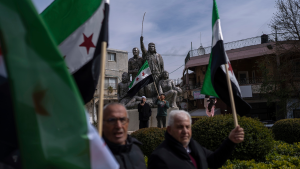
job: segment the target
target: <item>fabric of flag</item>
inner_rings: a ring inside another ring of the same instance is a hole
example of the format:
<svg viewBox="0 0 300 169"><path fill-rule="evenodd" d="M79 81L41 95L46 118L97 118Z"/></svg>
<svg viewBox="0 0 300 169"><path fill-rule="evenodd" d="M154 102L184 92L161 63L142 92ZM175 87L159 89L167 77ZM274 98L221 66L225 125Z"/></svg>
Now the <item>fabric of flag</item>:
<svg viewBox="0 0 300 169"><path fill-rule="evenodd" d="M41 14L42 17L50 31L61 52L69 70L72 73L83 99L85 104L93 98L98 81L100 68L100 64L101 42L106 41L108 44L108 24L109 4L109 0L78 0L74 1L66 0L56 0L46 8Z"/></svg>
<svg viewBox="0 0 300 169"><path fill-rule="evenodd" d="M131 97L135 96L138 91L149 84L153 82L153 77L150 69L148 63L148 61L145 61L145 62L141 68L140 69L137 75L130 84L129 87L129 91L128 89L127 95Z"/></svg>
<svg viewBox="0 0 300 169"><path fill-rule="evenodd" d="M84 109L84 105L74 81L67 69L67 67L57 47L46 28L41 18L38 14L30 0L0 0L0 36L2 51L5 63L10 86L19 143L22 161L22 165L24 169L48 169L52 168L75 169L100 169L109 168L116 169L120 167L95 129L88 121L87 114Z"/></svg>
<svg viewBox="0 0 300 169"><path fill-rule="evenodd" d="M0 136L1 134L0 141L0 161L8 157L10 153L14 150L18 148L18 144L17 139L16 130L13 111L13 107L12 103L11 96L8 79L7 77L7 73L2 53L1 46L0 49Z"/></svg>
<svg viewBox="0 0 300 169"><path fill-rule="evenodd" d="M225 64L228 64L228 70L230 78L234 99L236 107L237 114L243 115L247 113L252 107L242 99L241 95L241 91L239 85L235 76L230 62L224 48L222 31L221 30L221 25L216 2L215 0L213 2L212 25L212 48L210 56L209 63L205 76L202 89L201 90L201 94L218 97L230 107L230 100L228 87L227 83L226 74Z"/></svg>

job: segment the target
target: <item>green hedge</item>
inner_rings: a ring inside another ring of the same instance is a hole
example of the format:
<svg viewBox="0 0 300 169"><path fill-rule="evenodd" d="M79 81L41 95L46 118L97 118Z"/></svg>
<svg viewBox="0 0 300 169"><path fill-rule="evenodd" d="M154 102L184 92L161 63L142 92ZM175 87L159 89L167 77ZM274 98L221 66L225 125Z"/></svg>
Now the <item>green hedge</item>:
<svg viewBox="0 0 300 169"><path fill-rule="evenodd" d="M271 131L267 128L257 119L250 118L246 117L238 117L238 122L241 127L244 128L245 136L244 142L237 145L232 155L231 159L236 159L245 160L252 159L261 161L265 160L266 155L270 152L273 147L273 140ZM203 146L213 151L215 151L228 136L230 132L234 127L233 119L231 114L227 115L217 115L213 117L201 117L192 127L192 137L197 141Z"/></svg>
<svg viewBox="0 0 300 169"><path fill-rule="evenodd" d="M283 119L276 122L271 128L273 133L276 140L281 140L291 144L292 143L296 142L300 142L300 118L295 118L297 119Z"/></svg>
<svg viewBox="0 0 300 169"><path fill-rule="evenodd" d="M144 155L149 157L150 155L157 147L159 145L164 141L165 131L166 133L166 128L165 128L149 127L151 128L146 128L138 130L132 133L131 136L139 140L143 145L140 146L141 149L144 154Z"/></svg>
<svg viewBox="0 0 300 169"><path fill-rule="evenodd" d="M250 169L248 168L257 169L284 169L291 168L293 169L300 168L300 142L293 144L288 144L281 141L277 141L273 142L275 143L273 148L270 153L266 156L266 161L262 162L256 162L253 160L227 160L226 164L221 168L223 169Z"/></svg>

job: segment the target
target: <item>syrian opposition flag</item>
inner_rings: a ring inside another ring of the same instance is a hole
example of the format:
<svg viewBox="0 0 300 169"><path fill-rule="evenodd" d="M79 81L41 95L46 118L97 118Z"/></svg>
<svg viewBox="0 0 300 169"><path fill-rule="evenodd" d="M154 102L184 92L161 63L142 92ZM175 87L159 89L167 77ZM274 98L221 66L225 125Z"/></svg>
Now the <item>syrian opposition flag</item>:
<svg viewBox="0 0 300 169"><path fill-rule="evenodd" d="M27 169L43 169L47 168L74 169L117 169L119 166L112 154L98 134L94 127L89 123L82 100L76 85L66 66L65 62L51 36L30 0L0 0L0 37L6 69L12 100L18 139L22 161L22 168ZM1 135L1 139L6 135ZM4 112L1 110L0 115Z"/></svg>
<svg viewBox="0 0 300 169"><path fill-rule="evenodd" d="M213 4L212 23L213 28L212 33L212 49L209 61L209 64L206 73L201 92L201 94L218 97L230 107L230 100L228 87L227 83L226 74L225 64L228 64L228 70L230 77L231 84L237 113L240 115L246 114L252 107L242 99L241 95L241 91L238 83L227 55L224 48L223 39L220 20L217 7L216 1L214 0Z"/></svg>
<svg viewBox="0 0 300 169"><path fill-rule="evenodd" d="M108 24L109 4L109 0L77 0L73 1L67 0L55 0L52 4L43 11L41 15L44 20L60 50L69 70L73 75L85 104L93 98L98 81L100 68L100 64L101 42L106 41L108 44Z"/></svg>
<svg viewBox="0 0 300 169"><path fill-rule="evenodd" d="M7 73L2 53L1 46L0 47L0 136L1 134L0 141L0 161L3 161L3 159L8 157L12 151L18 148L18 146L16 130L14 118L12 100L9 86L9 82L7 77Z"/></svg>
<svg viewBox="0 0 300 169"><path fill-rule="evenodd" d="M137 76L135 77L129 86L129 89L126 95L131 97L135 96L138 91L149 84L153 82L153 77L150 69L148 63L148 61L145 61L145 62L141 68L140 69Z"/></svg>

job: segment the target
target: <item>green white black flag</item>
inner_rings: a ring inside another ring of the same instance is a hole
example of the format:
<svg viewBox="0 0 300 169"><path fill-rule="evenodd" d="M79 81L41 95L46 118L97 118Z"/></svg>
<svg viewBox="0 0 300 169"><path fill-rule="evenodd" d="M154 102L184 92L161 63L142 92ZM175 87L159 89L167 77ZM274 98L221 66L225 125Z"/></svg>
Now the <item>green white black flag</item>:
<svg viewBox="0 0 300 169"><path fill-rule="evenodd" d="M128 89L127 95L131 97L135 96L136 92L137 94L139 90L145 86L153 82L153 79L152 74L150 68L148 64L148 61L145 61L145 62L141 68L140 69L137 76L135 77L129 86L129 91Z"/></svg>
<svg viewBox="0 0 300 169"><path fill-rule="evenodd" d="M226 73L225 64L228 64L228 70L232 87L237 113L241 115L246 114L251 107L251 106L242 99L241 95L241 91L239 85L235 76L230 62L224 48L223 39L220 20L217 7L216 1L214 0L213 2L212 25L212 48L210 56L209 63L201 91L201 94L218 97L229 106L231 106L230 103L229 92L226 77Z"/></svg>
<svg viewBox="0 0 300 169"><path fill-rule="evenodd" d="M14 112L5 112L8 113L14 113L17 129L18 139L22 160L22 168L27 169L47 169L51 168L76 169L92 169L107 168L116 169L120 167L95 129L89 122L86 116L83 102L76 85L68 70L66 65L59 51L43 21L38 14L30 0L0 0L0 38L5 64L0 64L0 75L6 77L6 73L2 70L6 68L14 108Z"/></svg>

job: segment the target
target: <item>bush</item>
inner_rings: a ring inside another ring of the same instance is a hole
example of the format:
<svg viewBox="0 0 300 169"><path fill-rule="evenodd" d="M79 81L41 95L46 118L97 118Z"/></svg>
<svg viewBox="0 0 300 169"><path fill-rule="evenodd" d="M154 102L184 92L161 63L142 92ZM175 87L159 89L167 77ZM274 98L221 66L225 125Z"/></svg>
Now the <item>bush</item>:
<svg viewBox="0 0 300 169"><path fill-rule="evenodd" d="M165 128L149 127L151 128L146 128L138 130L132 133L131 136L139 140L143 145L140 146L140 148L144 154L145 156L149 157L150 155L156 148L159 145L164 141L165 131L166 133L166 128Z"/></svg>
<svg viewBox="0 0 300 169"><path fill-rule="evenodd" d="M250 168L255 169L269 169L273 168L275 169L300 168L300 142L298 143L293 144L293 145L285 143L281 141L275 141L274 147L270 153L266 156L266 161L264 162L258 162L258 163L253 160L227 160L225 164L222 168L223 169L246 169Z"/></svg>
<svg viewBox="0 0 300 169"><path fill-rule="evenodd" d="M271 152L270 151L270 155L279 155L296 156L300 156L300 142L292 144L289 144L282 141L275 141L274 144L274 146Z"/></svg>
<svg viewBox="0 0 300 169"><path fill-rule="evenodd" d="M257 119L250 118L246 117L238 117L238 122L241 127L244 128L245 135L245 139L242 143L238 144L233 152L231 159L249 160L252 159L256 160L261 161L265 160L266 155L270 152L273 147L273 140L271 131L267 128ZM232 115L217 115L213 117L201 117L192 127L192 137L197 141L203 146L213 151L215 151L228 136L231 131L234 127Z"/></svg>
<svg viewBox="0 0 300 169"><path fill-rule="evenodd" d="M275 138L275 140L281 140L291 144L295 142L300 142L300 118L296 119L283 119L278 121L273 125L271 129L274 134Z"/></svg>

